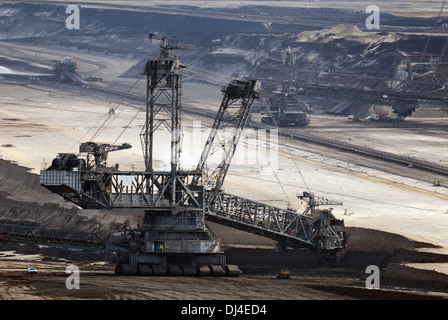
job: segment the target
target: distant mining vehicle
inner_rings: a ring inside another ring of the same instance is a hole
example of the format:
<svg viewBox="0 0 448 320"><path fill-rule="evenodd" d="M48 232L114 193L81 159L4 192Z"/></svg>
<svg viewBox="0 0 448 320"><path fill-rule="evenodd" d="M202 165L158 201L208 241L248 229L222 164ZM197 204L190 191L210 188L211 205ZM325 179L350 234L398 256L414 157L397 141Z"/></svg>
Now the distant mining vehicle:
<svg viewBox="0 0 448 320"><path fill-rule="evenodd" d="M396 123L403 122L405 119L405 117L396 115L392 111L386 114L382 114L374 113L369 115L364 119L365 121L376 122L392 122Z"/></svg>
<svg viewBox="0 0 448 320"><path fill-rule="evenodd" d="M280 126L291 126L306 127L310 122L309 112L311 114L311 108L305 103L297 100L295 91L291 89L274 90L271 95L267 100L265 111L266 116L261 119L263 123Z"/></svg>
<svg viewBox="0 0 448 320"><path fill-rule="evenodd" d="M54 61L53 70L55 78L62 82L73 82L78 84L85 85L90 84L80 76L76 71L76 63L72 57L64 57L58 61Z"/></svg>
<svg viewBox="0 0 448 320"><path fill-rule="evenodd" d="M288 279L292 278L290 276L290 272L288 268L286 267L282 267L280 271L278 275L277 274L277 279Z"/></svg>
<svg viewBox="0 0 448 320"><path fill-rule="evenodd" d="M68 81L69 79L66 75L66 73L70 72L74 72L76 69L76 63L73 59L73 57L64 57L59 61L55 61L55 63L53 66L53 71L55 75L59 80L64 81Z"/></svg>
<svg viewBox="0 0 448 320"><path fill-rule="evenodd" d="M103 80L103 78L99 77L91 76L87 76L85 80L89 82L102 82Z"/></svg>

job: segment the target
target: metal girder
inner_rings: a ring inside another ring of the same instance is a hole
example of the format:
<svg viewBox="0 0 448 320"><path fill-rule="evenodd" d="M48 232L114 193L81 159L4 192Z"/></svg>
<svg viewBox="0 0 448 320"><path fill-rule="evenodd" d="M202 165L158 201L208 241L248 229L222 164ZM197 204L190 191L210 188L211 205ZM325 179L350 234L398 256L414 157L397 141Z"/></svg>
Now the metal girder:
<svg viewBox="0 0 448 320"><path fill-rule="evenodd" d="M261 87L260 82L256 80L234 80L220 90L224 93L222 101L200 159L196 170L203 173L203 184L206 190L219 190L223 183L243 130L248 120L254 100L259 98ZM211 159L215 155L222 158L218 160L214 159L216 166Z"/></svg>
<svg viewBox="0 0 448 320"><path fill-rule="evenodd" d="M190 172L178 171L173 179L171 172L154 172L150 173L146 172L112 172L110 175L110 182L109 186L110 202L111 207L116 208L124 207L133 208L170 207L180 209L188 207L192 210L202 209L203 205L204 197L202 188L190 187L191 180L201 174L194 172ZM173 184L175 187L173 197L171 197L171 192Z"/></svg>
<svg viewBox="0 0 448 320"><path fill-rule="evenodd" d="M177 57L163 57L156 59L148 59L143 73L147 76L146 101L146 120L140 134L146 170L149 172L153 170L153 147L154 133L161 127L165 127L171 134L171 164L172 170L177 170L181 149L181 140L182 136L181 121L181 66L178 61Z"/></svg>
<svg viewBox="0 0 448 320"><path fill-rule="evenodd" d="M340 228L344 223L338 220L331 214L331 210L317 210L306 215L290 210L283 209L225 193L220 192L215 194L212 202L209 202L205 212L207 219L221 223L236 228L277 240L287 246L296 247L318 248L326 250L344 249L346 245L345 235Z"/></svg>
<svg viewBox="0 0 448 320"><path fill-rule="evenodd" d="M107 242L100 238L97 234L64 230L57 230L31 226L27 226L4 224L0 224L0 240L24 243L25 242L46 245L80 249L98 251L125 252L126 249Z"/></svg>
<svg viewBox="0 0 448 320"><path fill-rule="evenodd" d="M140 208L171 207L180 209L188 207L192 210L202 209L204 205L204 189L200 186L191 185L192 180L201 181L201 174L194 171L178 171L173 179L172 172L121 172L109 169L100 171L80 170L71 172L71 175L77 175L80 186L79 190L65 184L67 172L63 170L41 170L41 184L52 191L59 194L68 200L86 209ZM175 184L173 197L170 195Z"/></svg>

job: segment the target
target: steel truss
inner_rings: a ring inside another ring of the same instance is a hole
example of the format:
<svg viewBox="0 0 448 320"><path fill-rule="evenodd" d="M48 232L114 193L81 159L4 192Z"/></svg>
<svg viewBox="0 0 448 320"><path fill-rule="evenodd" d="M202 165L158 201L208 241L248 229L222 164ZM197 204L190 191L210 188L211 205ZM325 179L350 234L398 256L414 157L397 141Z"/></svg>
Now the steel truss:
<svg viewBox="0 0 448 320"><path fill-rule="evenodd" d="M127 251L125 249L109 243L100 238L97 234L93 233L80 232L65 230L48 229L39 227L3 224L0 224L0 240L24 243L30 243L54 246L81 249L85 250L100 251L123 252Z"/></svg>
<svg viewBox="0 0 448 320"><path fill-rule="evenodd" d="M259 98L261 87L259 81L253 80L235 80L220 89L224 95L222 101L200 159L197 170L203 173L204 177L203 181L205 189L218 191L222 186L230 164L243 131L249 118L254 100ZM214 167L211 157L216 154L222 157Z"/></svg>
<svg viewBox="0 0 448 320"><path fill-rule="evenodd" d="M55 172L47 171L41 171L41 183L47 188L79 206L86 209L140 208L175 208L179 210L186 208L193 210L201 210L204 206L204 187L192 185L192 180L202 181L201 173L194 171L178 171L174 177L171 172L142 172L105 170L101 171L80 170L73 172L80 182L81 190L76 190L67 185L62 184L50 186L45 177L57 173L64 175L64 171L60 170ZM175 184L173 197L170 195Z"/></svg>
<svg viewBox="0 0 448 320"><path fill-rule="evenodd" d="M209 220L218 222L239 229L277 240L283 246L306 248L318 248L328 250L333 250L342 249L346 247L345 234L342 227L344 222L335 219L329 209L318 210L306 215L291 210L283 209L254 201L226 193L220 192L215 195L214 199L208 206L205 211L206 217Z"/></svg>
<svg viewBox="0 0 448 320"><path fill-rule="evenodd" d="M173 171L177 170L180 158L182 133L181 122L181 75L180 71L181 65L176 57L168 58L159 57L159 59L148 59L143 73L147 76L146 115L146 121L140 133L146 171L149 172L153 170L153 144L155 132L161 127L165 127L171 134L171 166Z"/></svg>

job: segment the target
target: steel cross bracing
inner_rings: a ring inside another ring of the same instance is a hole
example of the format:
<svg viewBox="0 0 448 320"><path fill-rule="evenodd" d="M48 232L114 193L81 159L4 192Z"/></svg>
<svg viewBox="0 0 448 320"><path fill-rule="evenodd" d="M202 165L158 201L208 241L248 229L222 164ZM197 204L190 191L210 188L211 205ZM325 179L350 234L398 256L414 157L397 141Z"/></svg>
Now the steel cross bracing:
<svg viewBox="0 0 448 320"><path fill-rule="evenodd" d="M171 207L180 210L183 208L198 209L202 208L204 199L203 188L191 186L191 180L196 177L201 181L200 173L179 171L174 176L169 172L161 172L155 171L150 174L146 172L107 172L107 190L108 198L101 204L110 209L115 208L134 208ZM169 198L166 194L171 192L171 187L174 183L176 186L173 197ZM97 178L96 181L98 184L101 178Z"/></svg>
<svg viewBox="0 0 448 320"><path fill-rule="evenodd" d="M6 241L19 242L21 243L26 242L45 245L80 249L97 251L126 252L126 249L107 242L102 239L95 233L78 232L76 231L50 229L32 226L27 226L4 224L0 224L0 240Z"/></svg>
<svg viewBox="0 0 448 320"><path fill-rule="evenodd" d="M166 128L171 134L171 164L172 170L176 170L178 166L180 154L182 132L181 125L181 75L180 70L181 66L176 56L171 58L157 59L148 59L143 73L147 75L146 116L146 120L140 135L144 156L146 171L153 171L153 144L155 132L162 126Z"/></svg>
<svg viewBox="0 0 448 320"><path fill-rule="evenodd" d="M259 98L261 87L259 81L253 80L233 80L227 85L222 87L222 91L224 95L222 101L200 159L196 170L203 173L203 183L206 190L219 190L223 184L227 172L243 130L249 118L254 100ZM216 155L222 158L215 160L211 158Z"/></svg>
<svg viewBox="0 0 448 320"><path fill-rule="evenodd" d="M174 177L171 172L158 171L150 172L116 171L108 169L100 171L92 171L84 168L71 173L77 181L78 189L69 181L63 180L66 176L63 170L45 171L41 172L41 184L47 188L79 206L85 209L141 208L170 207L181 210L187 207L191 210L197 210L204 207L204 189L200 186L196 186L191 183L193 179L201 183L202 179L201 173L193 171L178 171ZM172 184L176 186L171 198ZM52 179L53 173L60 174L62 178L57 175Z"/></svg>
<svg viewBox="0 0 448 320"><path fill-rule="evenodd" d="M279 242L282 246L313 248L328 250L333 250L344 249L346 245L345 236L343 232L343 222L335 219L331 213L331 210L317 210L308 214L300 214L291 210L283 209L226 193L220 192L213 197L213 201L209 203L205 211L207 220L215 221L229 226L273 239Z"/></svg>
<svg viewBox="0 0 448 320"><path fill-rule="evenodd" d="M205 219L217 222L274 239L288 246L297 247L313 247L331 250L345 247L345 236L340 233L341 222L335 219L329 210L317 210L300 214L294 211L279 208L215 190L204 191L203 187L191 185L191 181L194 177L201 178L201 174L197 172L190 172L184 175L180 171L176 177L178 186L175 206L178 211L187 210L204 210ZM105 172L104 174L83 179L85 185L96 185L92 189L98 192L66 193L60 194L84 208L103 208L107 209L120 208L173 208L173 203L163 196L166 190L171 184L172 175L168 172L155 172L149 175L144 173L130 172ZM130 180L123 178L130 176ZM73 195L68 198L68 194Z"/></svg>

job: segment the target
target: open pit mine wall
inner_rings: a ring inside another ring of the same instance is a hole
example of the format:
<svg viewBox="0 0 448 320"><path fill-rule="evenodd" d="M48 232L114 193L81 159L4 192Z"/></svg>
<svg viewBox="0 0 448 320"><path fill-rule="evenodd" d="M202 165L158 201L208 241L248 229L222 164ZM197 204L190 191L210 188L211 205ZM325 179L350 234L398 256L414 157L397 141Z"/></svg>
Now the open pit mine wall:
<svg viewBox="0 0 448 320"><path fill-rule="evenodd" d="M120 233L128 222L130 226L134 226L138 223L134 213L124 210L115 212L96 210L97 211L81 210L66 202L57 195L44 188L40 184L40 180L38 175L30 172L28 168L23 167L5 160L0 159L0 200L0 223L9 224L15 224L57 229L76 230L82 232L96 232L101 237L113 241Z"/></svg>
<svg viewBox="0 0 448 320"><path fill-rule="evenodd" d="M203 9L192 7L162 8L155 12L144 12L147 8L131 10L118 6L104 8L81 6L80 30L67 29L65 23L68 16L65 4L4 3L0 8L0 39L36 46L56 46L132 58L142 61L122 75L129 77L140 75L146 56L157 54L157 46L149 44L147 37L150 32L164 32L172 39L198 47L198 51L179 51L182 61L191 66L238 78L254 74L263 81L263 87L275 89L275 85L287 80L336 83L351 87L362 82L362 87L372 87L379 82L377 78L392 78L402 63L405 55L412 58L415 51L438 55L446 40L435 36L427 46L427 37L415 35L394 34L385 40L386 34L373 36L361 30L366 18L366 13L332 8L308 8L294 9L290 8L244 7L236 9ZM318 97L306 97L307 103L317 112L331 111L336 114L355 114L361 116L367 115L371 104L342 101L335 99L325 99L325 103ZM382 12L381 22L395 30L404 30L408 27L426 28L439 27L443 21L427 19L397 17ZM289 48L295 52L298 71L284 66L282 62L282 52ZM303 72L303 70L325 71L336 70L350 73L347 77L323 77L320 72ZM38 57L34 60L53 66L51 61L40 61ZM187 76L186 81L199 81L193 77ZM372 78L360 80L360 75L366 75ZM357 26L343 27L339 24L352 24Z"/></svg>

